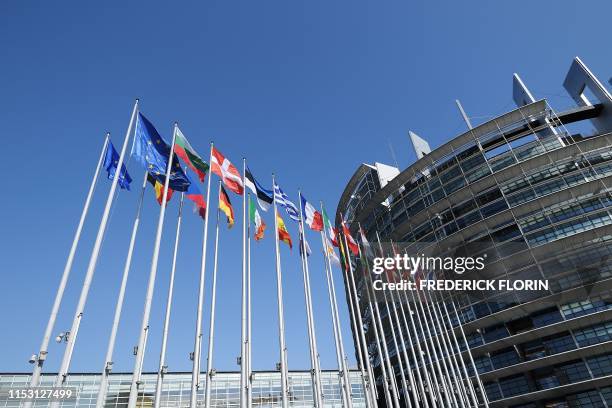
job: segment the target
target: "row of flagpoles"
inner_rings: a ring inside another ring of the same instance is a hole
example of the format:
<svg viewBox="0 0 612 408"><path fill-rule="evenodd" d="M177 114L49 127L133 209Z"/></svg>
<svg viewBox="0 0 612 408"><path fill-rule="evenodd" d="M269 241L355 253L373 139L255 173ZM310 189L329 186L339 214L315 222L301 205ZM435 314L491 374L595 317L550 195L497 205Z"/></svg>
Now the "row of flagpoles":
<svg viewBox="0 0 612 408"><path fill-rule="evenodd" d="M190 406L195 407L197 392L202 382L200 378L203 332L202 328L211 182L211 177L207 178L206 200L188 173L187 169L193 170L202 183L209 170L219 176L219 204L216 220L211 307L205 387L205 406L210 407L213 358L216 292L217 258L219 239L219 213L225 213L230 227L234 224L234 211L225 187L243 197L243 217L241 339L241 384L240 407L250 407L252 402L251 373L250 253L251 223L255 229L253 234L257 241L263 237L265 224L253 200L244 190L246 186L256 198L260 208L266 212L271 205L274 209L276 263L282 405L288 408L289 401L287 351L284 335L284 316L282 294L282 277L279 243L283 242L292 247L293 242L277 207L283 208L291 219L298 222L307 320L314 400L317 407L323 407L323 395L320 364L315 332L308 260L310 249L304 235L305 225L320 232L325 250L326 270L344 406L350 407L352 403L348 366L341 336L341 328L330 260L326 249L331 246L323 228L321 215L299 192L299 209L280 188L273 177L273 191L263 188L248 169L244 159L242 175L211 143L209 165L196 153L175 122L170 146L165 142L152 124L139 111L138 99L134 106L120 152L116 151L107 134L64 270L39 352L35 359L31 387L38 387L50 340L78 245L100 171L103 167L112 181L90 258L71 328L64 336L66 347L55 383L59 387L63 386L68 374L74 349L117 188L129 189L132 180L126 169L127 149L132 133L134 137L131 155L146 168L139 197L103 368L96 407L104 407L109 375L112 371L114 347L123 306L134 247L138 233L145 190L148 183L153 185L160 209L138 343L135 349L135 357L128 407L136 406L149 330L149 323L167 203L175 191L180 191L180 199L171 270L164 318L162 339L154 403L156 408L160 406L163 378L167 368L165 359L173 295L177 253L179 245L183 204L185 197L194 202L199 213L204 219L204 225L194 348ZM186 166L184 171L179 162L179 156ZM59 403L53 402L51 407L57 407Z"/></svg>
<svg viewBox="0 0 612 408"><path fill-rule="evenodd" d="M343 407L352 408L352 395L331 264L342 262L357 356L367 407L375 407L379 398L375 380L373 362L377 359L380 366L383 397L388 407L412 406L465 408L478 406L478 398L463 358L459 340L451 323L451 316L445 300L425 291L415 294L411 291L383 294L382 300L371 290L372 276L369 270L368 256L373 256L373 250L360 228L361 245L355 240L344 221L340 229L334 228L323 207L318 211L298 191L298 206L293 203L272 177L272 190L266 189L254 178L243 158L243 174L211 144L208 164L193 148L175 122L170 146L165 142L152 124L140 112L136 100L120 152L116 151L107 134L61 279L40 349L35 361L31 386L38 386L49 343L100 170L104 168L112 181L90 258L71 328L65 335L66 347L55 385L62 386L66 379L117 187L128 189L132 180L125 165L130 137L134 136L131 154L145 169L104 363L96 406L103 408L113 363L113 354L147 184L153 185L160 209L131 384L128 407L136 407L149 331L149 323L167 202L175 191L180 193L180 198L154 400L155 408L160 407L163 381L166 370L166 354L184 198L191 200L204 220L192 369L190 407L197 407L197 392L201 385L202 324L207 260L209 209L212 177L205 178L209 171L219 176L218 196L219 201L216 217L210 318L209 322L204 405L210 407L214 373L213 365L220 213L225 214L229 228L235 224L234 210L226 188L242 197L242 256L240 386L240 408L252 407L251 326L251 277L250 273L251 237L262 239L266 226L256 206L265 211L273 207L274 224L280 371L281 375L281 400L283 408L288 408L289 402L287 350L285 339L280 243L294 244L278 209L284 209L289 217L298 223L300 256L302 266L314 403L317 408L322 408L324 397L313 310L308 257L310 249L304 233L307 226L321 235ZM353 266L358 262L364 270L365 285L357 288ZM392 338L400 373L395 372L387 345L388 336ZM471 365L484 403L489 407L471 354L467 346ZM206 197L201 193L196 182L187 174L190 169L202 183L206 180ZM374 338L375 350L371 352L366 337L366 326ZM367 304L368 324L362 313L360 303ZM386 255L378 237L380 256ZM339 247L342 261L335 253L333 246ZM451 298L452 310L458 320L457 310ZM461 328L462 342L468 344ZM382 324L386 315L387 325Z"/></svg>

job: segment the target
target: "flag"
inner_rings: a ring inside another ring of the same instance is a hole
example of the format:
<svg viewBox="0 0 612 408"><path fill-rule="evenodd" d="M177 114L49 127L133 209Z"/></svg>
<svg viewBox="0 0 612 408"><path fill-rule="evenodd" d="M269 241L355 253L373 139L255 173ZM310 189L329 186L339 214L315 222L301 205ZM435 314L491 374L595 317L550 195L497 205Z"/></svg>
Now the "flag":
<svg viewBox="0 0 612 408"><path fill-rule="evenodd" d="M163 201L164 184L162 183L151 175L147 173L147 181L153 186L157 202L161 205ZM173 191L170 187L168 190L166 201L168 203L172 197Z"/></svg>
<svg viewBox="0 0 612 408"><path fill-rule="evenodd" d="M213 146L211 160L211 170L220 177L225 185L232 191L237 194L242 195L244 190L242 178L237 168L216 149Z"/></svg>
<svg viewBox="0 0 612 408"><path fill-rule="evenodd" d="M114 147L111 141L109 139L107 146L103 165L106 170L108 175L108 179L113 180L115 176L116 171L120 156ZM122 163L120 175L118 182L118 185L123 189L130 190L130 184L132 179L128 173L124 163Z"/></svg>
<svg viewBox="0 0 612 408"><path fill-rule="evenodd" d="M310 256L312 252L309 245L308 241L306 239L303 231L301 226L301 224L299 228L300 236L300 246L299 251L300 249L300 255L303 255L302 246L305 246L306 256Z"/></svg>
<svg viewBox="0 0 612 408"><path fill-rule="evenodd" d="M305 223L313 230L318 231L322 231L323 227L323 219L321 213L316 210L305 198L302 194L301 196L302 204L302 217Z"/></svg>
<svg viewBox="0 0 612 408"><path fill-rule="evenodd" d="M257 197L258 203L260 207L263 211L268 211L269 208L273 201L273 192L262 187L258 181L254 177L247 166L245 172L245 173L245 186L251 190Z"/></svg>
<svg viewBox="0 0 612 408"><path fill-rule="evenodd" d="M287 230L284 222L277 210L276 215L278 230L278 239L283 242L285 242L292 250L292 243L291 238Z"/></svg>
<svg viewBox="0 0 612 408"><path fill-rule="evenodd" d="M329 257L332 262L333 263L339 266L340 266L340 260L335 251L330 241L326 236L324 240L325 241L325 245L327 253Z"/></svg>
<svg viewBox="0 0 612 408"><path fill-rule="evenodd" d="M324 226L327 232L327 234L330 238L331 242L335 247L339 247L337 236L338 231L337 230L337 229L333 227L325 211L324 209L322 214Z"/></svg>
<svg viewBox="0 0 612 408"><path fill-rule="evenodd" d="M186 197L194 203L194 208L203 219L205 218L206 210L206 203L203 195L200 191L197 185L191 178L187 172L186 175L190 182L190 185L185 193Z"/></svg>
<svg viewBox="0 0 612 408"><path fill-rule="evenodd" d="M139 113L137 119L134 142L132 148L132 156L136 158L152 177L159 182L163 186L165 182L165 175L167 171L169 157L171 148L161 137L151 122ZM189 185L189 181L181 168L178 157L173 157L173 168L170 173L170 179L169 188L176 191L186 191Z"/></svg>
<svg viewBox="0 0 612 408"><path fill-rule="evenodd" d="M206 174L209 170L209 166L197 153L192 147L180 129L177 126L176 130L175 145L175 150L178 156L197 174L200 181L203 182Z"/></svg>
<svg viewBox="0 0 612 408"><path fill-rule="evenodd" d="M274 199L278 205L284 208L291 219L295 221L299 221L299 213L297 208L294 203L290 201L288 197L282 190L278 184L274 183Z"/></svg>
<svg viewBox="0 0 612 408"><path fill-rule="evenodd" d="M220 189L219 200L219 209L224 212L227 218L228 228L232 228L235 222L233 209L228 195L222 185Z"/></svg>
<svg viewBox="0 0 612 408"><path fill-rule="evenodd" d="M250 221L254 224L255 228L254 238L257 241L263 238L266 225L261 217L253 200L249 194L249 211Z"/></svg>
<svg viewBox="0 0 612 408"><path fill-rule="evenodd" d="M343 232L347 240L348 247L355 256L359 256L359 247L357 243L351 235L349 229L346 225L344 221L342 223Z"/></svg>
<svg viewBox="0 0 612 408"><path fill-rule="evenodd" d="M369 255L369 257L374 257L374 253L370 244L366 237L362 227L360 225L359 230L361 239L363 247L364 247L366 259Z"/></svg>

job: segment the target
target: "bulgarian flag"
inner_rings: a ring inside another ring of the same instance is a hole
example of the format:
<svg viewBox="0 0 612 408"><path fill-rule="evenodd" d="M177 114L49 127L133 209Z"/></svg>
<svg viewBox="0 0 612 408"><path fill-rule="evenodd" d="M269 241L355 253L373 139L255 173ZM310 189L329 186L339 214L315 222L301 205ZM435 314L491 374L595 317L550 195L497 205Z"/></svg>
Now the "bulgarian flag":
<svg viewBox="0 0 612 408"><path fill-rule="evenodd" d="M323 223L329 237L333 246L338 247L337 232L336 228L332 227L332 225L324 209L322 215L323 219Z"/></svg>
<svg viewBox="0 0 612 408"><path fill-rule="evenodd" d="M209 169L209 165L204 161L201 158L193 148L179 128L177 126L176 130L175 145L174 149L177 154L198 176L198 177L202 183Z"/></svg>
<svg viewBox="0 0 612 408"><path fill-rule="evenodd" d="M253 200L249 194L249 211L250 221L254 224L255 228L255 232L254 237L257 242L264 237L264 232L266 227L265 223L261 217Z"/></svg>
<svg viewBox="0 0 612 408"><path fill-rule="evenodd" d="M323 219L321 213L316 210L305 198L304 196L300 194L302 202L302 216L304 223L308 225L312 230L318 231L322 231L323 227Z"/></svg>
<svg viewBox="0 0 612 408"><path fill-rule="evenodd" d="M211 158L211 171L220 177L227 188L237 194L242 195L244 190L242 178L238 170L223 154L213 147Z"/></svg>
<svg viewBox="0 0 612 408"><path fill-rule="evenodd" d="M343 232L346 237L348 246L351 251L355 256L359 256L359 247L357 243L353 237L351 236L350 231L345 222L342 222L342 224Z"/></svg>
<svg viewBox="0 0 612 408"><path fill-rule="evenodd" d="M292 241L284 222L277 210L276 215L278 230L278 239L283 242L285 242L292 250Z"/></svg>

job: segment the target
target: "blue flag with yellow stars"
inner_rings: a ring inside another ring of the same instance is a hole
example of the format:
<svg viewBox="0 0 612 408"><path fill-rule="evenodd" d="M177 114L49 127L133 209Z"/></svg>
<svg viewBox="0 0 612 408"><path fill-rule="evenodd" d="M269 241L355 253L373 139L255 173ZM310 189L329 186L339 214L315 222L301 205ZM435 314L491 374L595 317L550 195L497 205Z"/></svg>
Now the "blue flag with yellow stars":
<svg viewBox="0 0 612 408"><path fill-rule="evenodd" d="M139 161L151 176L162 184L164 184L167 167L171 148L163 139L150 121L139 112L137 119L134 142L131 153L134 158ZM190 182L181 168L178 157L174 154L170 179L169 188L173 190L183 192L188 189Z"/></svg>
<svg viewBox="0 0 612 408"><path fill-rule="evenodd" d="M114 146L109 139L106 150L103 166L107 172L108 179L113 180L117 169L118 162L120 157ZM130 184L132 180L125 166L125 163L122 163L120 175L118 182L119 188L130 190Z"/></svg>

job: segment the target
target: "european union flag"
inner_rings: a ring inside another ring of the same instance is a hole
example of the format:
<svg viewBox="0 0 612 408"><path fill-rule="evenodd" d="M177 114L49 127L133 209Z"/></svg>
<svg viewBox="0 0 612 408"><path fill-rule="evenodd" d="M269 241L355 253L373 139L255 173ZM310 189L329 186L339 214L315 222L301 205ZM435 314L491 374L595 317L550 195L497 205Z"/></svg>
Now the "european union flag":
<svg viewBox="0 0 612 408"><path fill-rule="evenodd" d="M119 155L111 141L109 139L104 160L104 167L106 170L108 175L108 179L113 180L115 176L116 171L120 156ZM124 163L122 163L120 175L118 182L119 188L130 190L130 184L132 179L128 173Z"/></svg>
<svg viewBox="0 0 612 408"><path fill-rule="evenodd" d="M165 181L165 177L171 148L163 139L150 121L139 112L137 120L134 143L132 147L132 156L139 161L151 176L163 184ZM174 155L173 162L169 186L172 190L184 192L188 189L190 183L182 169L179 162L178 157Z"/></svg>

